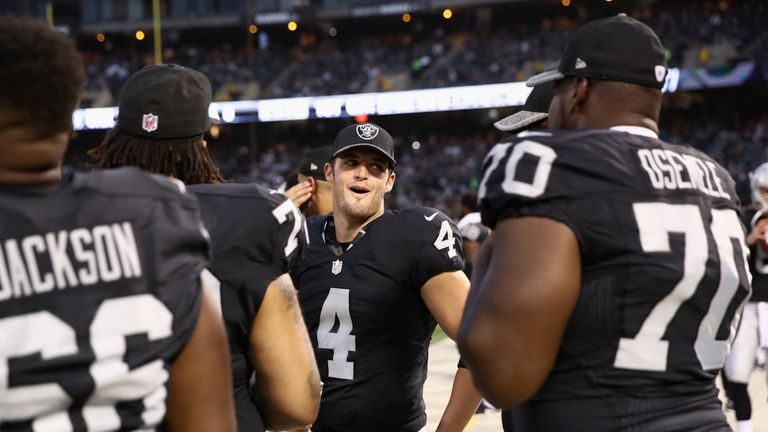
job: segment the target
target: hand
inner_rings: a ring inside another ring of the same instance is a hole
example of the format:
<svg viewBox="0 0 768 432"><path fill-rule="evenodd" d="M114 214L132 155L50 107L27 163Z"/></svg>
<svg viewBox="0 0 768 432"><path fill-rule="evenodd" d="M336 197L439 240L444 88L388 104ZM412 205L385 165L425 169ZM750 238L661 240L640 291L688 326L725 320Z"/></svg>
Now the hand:
<svg viewBox="0 0 768 432"><path fill-rule="evenodd" d="M768 218L764 218L759 220L752 229L752 230L747 237L746 241L748 246L752 246L759 241L766 241L766 230L768 230Z"/></svg>
<svg viewBox="0 0 768 432"><path fill-rule="evenodd" d="M300 207L309 200L314 192L313 184L309 181L305 181L297 184L293 186L289 189L285 191L285 195L292 200L296 207Z"/></svg>

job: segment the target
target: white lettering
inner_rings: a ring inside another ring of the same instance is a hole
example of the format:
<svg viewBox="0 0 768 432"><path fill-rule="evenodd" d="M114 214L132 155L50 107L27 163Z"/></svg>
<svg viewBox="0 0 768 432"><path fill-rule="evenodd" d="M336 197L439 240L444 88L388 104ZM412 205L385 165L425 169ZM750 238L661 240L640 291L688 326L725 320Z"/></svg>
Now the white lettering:
<svg viewBox="0 0 768 432"><path fill-rule="evenodd" d="M681 173L685 167L679 163L678 164L678 160L682 162L683 160L680 155L667 149L665 153L670 164L672 166L675 177L676 183L679 189L691 189L691 183L683 180Z"/></svg>
<svg viewBox="0 0 768 432"><path fill-rule="evenodd" d="M111 225L113 232L115 241L122 265L123 277L127 278L136 277L140 277L142 273L136 244L131 224L125 221L122 225L118 224Z"/></svg>
<svg viewBox="0 0 768 432"><path fill-rule="evenodd" d="M53 233L49 233L45 235L48 250L50 257L53 271L58 289L62 289L68 286L73 287L78 286L78 281L71 262L66 252L68 235L67 231L59 231L57 239L57 234Z"/></svg>
<svg viewBox="0 0 768 432"><path fill-rule="evenodd" d="M657 189L662 189L664 186L663 176L660 170L656 164L651 154L650 150L646 149L638 150L638 155L641 162L641 166L645 169L649 176L652 186Z"/></svg>
<svg viewBox="0 0 768 432"><path fill-rule="evenodd" d="M121 270L111 230L105 225L94 227L93 232L94 243L99 271L102 280L106 282L110 282L121 278Z"/></svg>
<svg viewBox="0 0 768 432"><path fill-rule="evenodd" d="M32 294L29 278L16 240L11 239L5 242L5 248L8 261L8 265L10 272L11 283L13 288L13 293L15 297L22 297L22 294L28 296Z"/></svg>
<svg viewBox="0 0 768 432"><path fill-rule="evenodd" d="M694 189L713 197L730 199L730 195L724 190L723 181L719 174L717 165L711 161L706 161L691 155L681 154L671 150L655 149L642 149L637 152L640 164L647 174L652 187L656 189L677 190Z"/></svg>
<svg viewBox="0 0 768 432"><path fill-rule="evenodd" d="M716 196L719 196L723 198L729 199L731 197L723 190L722 181L719 175L717 175L717 167L713 162L709 161L706 164L710 172L715 184L717 188Z"/></svg>
<svg viewBox="0 0 768 432"><path fill-rule="evenodd" d="M71 231L64 231L35 234L19 239L7 239L0 243L0 301L51 292L56 288L61 289L112 282L122 278L133 278L142 276L141 261L132 225L128 222L110 224L86 228L78 228ZM43 256L48 256L51 263L51 271L41 270L40 263L45 263Z"/></svg>
<svg viewBox="0 0 768 432"><path fill-rule="evenodd" d="M9 279L8 272L6 265L5 258L2 247L0 247L0 301L6 300L11 297L11 284Z"/></svg>
<svg viewBox="0 0 768 432"><path fill-rule="evenodd" d="M73 230L70 234L70 241L72 245L74 256L77 261L86 263L86 267L78 270L78 274L80 281L83 285L92 285L98 281L98 276L96 266L96 259L93 251L84 249L84 245L93 243L91 232L83 228Z"/></svg>
<svg viewBox="0 0 768 432"><path fill-rule="evenodd" d="M33 235L23 239L22 244L22 248L32 284L32 287L36 293L41 293L51 291L54 287L54 281L53 276L49 273L45 274L45 277L41 279L39 268L37 264L36 253L41 253L45 251L45 243L42 236L38 235Z"/></svg>
<svg viewBox="0 0 768 432"><path fill-rule="evenodd" d="M659 149L653 149L652 153L657 164L665 173L664 178L665 189L675 190L677 188L674 175L672 168L668 166L666 155L663 150Z"/></svg>

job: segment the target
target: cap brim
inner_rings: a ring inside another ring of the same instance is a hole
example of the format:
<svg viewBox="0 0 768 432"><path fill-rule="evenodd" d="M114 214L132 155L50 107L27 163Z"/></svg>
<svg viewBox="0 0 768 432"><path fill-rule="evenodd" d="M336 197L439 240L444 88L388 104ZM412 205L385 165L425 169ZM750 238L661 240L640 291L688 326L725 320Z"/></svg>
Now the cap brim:
<svg viewBox="0 0 768 432"><path fill-rule="evenodd" d="M526 82L527 87L534 87L543 84L556 81L565 78L565 75L556 69L552 69L530 77Z"/></svg>
<svg viewBox="0 0 768 432"><path fill-rule="evenodd" d="M547 119L548 115L547 113L543 113L528 111L519 111L519 112L504 118L494 123L494 126L498 129L502 131L515 133L523 130L535 124Z"/></svg>
<svg viewBox="0 0 768 432"><path fill-rule="evenodd" d="M393 157L388 154L382 149L372 144L368 143L354 143L356 144L351 144L343 147L334 152L331 156L331 160L340 154L352 148L361 147L368 147L376 150L386 157L394 167L396 163Z"/></svg>

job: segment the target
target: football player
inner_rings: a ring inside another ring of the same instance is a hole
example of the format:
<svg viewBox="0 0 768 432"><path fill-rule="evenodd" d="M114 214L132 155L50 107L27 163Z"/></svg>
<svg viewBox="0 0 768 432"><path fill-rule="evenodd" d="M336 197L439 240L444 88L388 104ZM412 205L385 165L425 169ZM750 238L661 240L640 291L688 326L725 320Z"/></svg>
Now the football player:
<svg viewBox="0 0 768 432"><path fill-rule="evenodd" d="M153 430L160 427L174 431L235 431L235 424L225 332L213 304L202 295L200 274L207 263L208 247L200 222L196 200L170 179L128 169L76 175L67 182L60 182L60 166L72 129L72 117L84 79L82 59L66 36L42 22L0 16L0 105L0 291L0 431L84 431Z"/></svg>
<svg viewBox="0 0 768 432"><path fill-rule="evenodd" d="M308 218L310 246L306 255L292 266L291 274L299 291L299 299L315 352L324 387L318 419L312 427L312 431L391 431L414 432L422 430L427 424L422 389L426 378L429 342L437 321L449 337L455 337L470 283L462 271L463 261L460 236L453 222L440 211L429 208L413 208L387 212L384 207L384 194L392 190L395 180L394 142L387 131L371 122L344 127L333 142L331 160L324 164L325 176L333 186L332 215ZM462 430L465 425L445 422L439 430Z"/></svg>
<svg viewBox="0 0 768 432"><path fill-rule="evenodd" d="M744 308L740 326L731 351L727 358L723 372L726 395L733 402L737 423L737 432L752 432L751 414L752 408L747 386L756 362L757 349L768 350L768 293L768 238L766 234L768 227L768 163L763 163L751 174L751 183L754 208L745 211L746 220L751 229L745 240L751 252L749 261L752 278L752 296Z"/></svg>
<svg viewBox="0 0 768 432"><path fill-rule="evenodd" d="M459 337L459 349L481 391L496 406L512 407L515 432L577 430L604 431L730 431L722 411L714 378L724 362L742 306L750 291L746 246L733 181L724 169L698 150L665 143L658 138L658 119L667 69L663 47L650 27L624 15L590 22L572 35L557 69L529 79L530 86L554 80L554 96L548 112L550 131L527 131L496 145L487 156L479 192L483 222L495 230L481 249Z"/></svg>
<svg viewBox="0 0 768 432"><path fill-rule="evenodd" d="M296 293L287 271L288 263L303 251L307 243L304 218L290 200L259 185L226 183L221 177L207 151L203 135L210 125L211 84L199 71L175 65L147 66L129 78L122 91L117 122L100 146L90 152L98 169L127 165L174 177L184 182L200 201L203 221L211 236L212 260L209 267L212 284L228 331L238 429L245 431L281 430L302 427L314 421L319 404L320 384L312 350L299 308Z"/></svg>

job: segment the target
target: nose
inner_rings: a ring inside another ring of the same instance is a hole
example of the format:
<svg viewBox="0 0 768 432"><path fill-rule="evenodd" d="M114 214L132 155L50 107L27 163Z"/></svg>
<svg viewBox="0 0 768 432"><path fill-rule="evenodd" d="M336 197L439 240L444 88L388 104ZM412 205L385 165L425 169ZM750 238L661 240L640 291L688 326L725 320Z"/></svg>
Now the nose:
<svg viewBox="0 0 768 432"><path fill-rule="evenodd" d="M367 167L363 164L359 164L356 168L354 175L355 179L360 180L367 178L368 172Z"/></svg>

